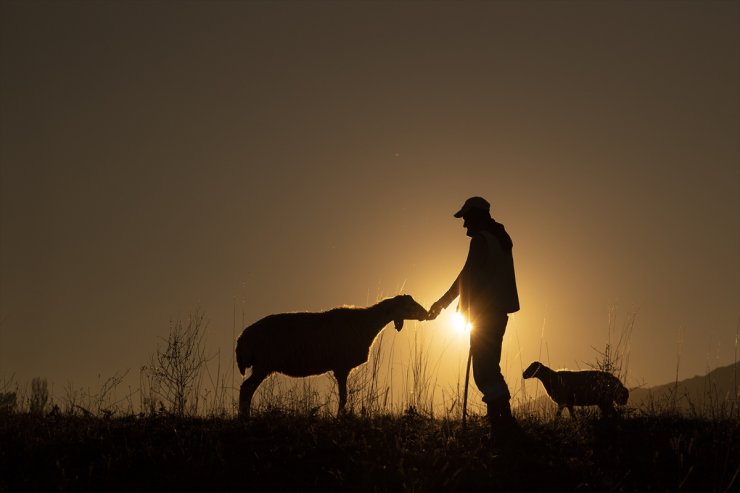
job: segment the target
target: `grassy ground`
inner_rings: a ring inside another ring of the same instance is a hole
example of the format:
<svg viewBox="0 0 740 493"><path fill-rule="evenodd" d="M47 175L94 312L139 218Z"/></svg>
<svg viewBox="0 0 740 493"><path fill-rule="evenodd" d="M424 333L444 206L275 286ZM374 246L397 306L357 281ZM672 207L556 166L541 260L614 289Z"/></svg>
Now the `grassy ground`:
<svg viewBox="0 0 740 493"><path fill-rule="evenodd" d="M740 491L740 421L705 420L663 416L639 416L610 420L587 417L549 421L538 418L520 418L525 436L512 446L492 446L483 420L472 419L464 431L458 421L431 419L412 413L396 416L330 418L268 410L249 420L154 417L103 418L59 415L42 417L25 414L0 415L0 491L353 491L733 491Z"/></svg>

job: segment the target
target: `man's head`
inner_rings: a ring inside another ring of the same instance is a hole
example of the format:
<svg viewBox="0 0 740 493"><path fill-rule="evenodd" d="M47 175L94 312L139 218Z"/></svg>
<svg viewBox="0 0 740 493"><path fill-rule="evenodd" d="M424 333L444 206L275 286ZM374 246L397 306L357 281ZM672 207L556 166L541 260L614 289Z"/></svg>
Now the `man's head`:
<svg viewBox="0 0 740 493"><path fill-rule="evenodd" d="M462 207L458 212L453 215L457 218L463 218L464 222L463 226L467 229L467 236L471 237L483 228L486 222L490 220L490 205L484 198L475 196L466 200Z"/></svg>
<svg viewBox="0 0 740 493"><path fill-rule="evenodd" d="M486 200L481 197L476 196L470 198L466 200L462 207L458 212L454 214L454 217L459 218L464 218L468 214L472 212L483 212L488 215L490 215L490 204Z"/></svg>

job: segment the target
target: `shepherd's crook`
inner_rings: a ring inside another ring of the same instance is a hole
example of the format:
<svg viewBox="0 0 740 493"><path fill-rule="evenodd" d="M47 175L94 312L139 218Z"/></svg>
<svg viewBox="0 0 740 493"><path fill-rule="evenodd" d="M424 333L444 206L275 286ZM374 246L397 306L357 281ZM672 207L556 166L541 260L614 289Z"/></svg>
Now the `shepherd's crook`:
<svg viewBox="0 0 740 493"><path fill-rule="evenodd" d="M464 391L463 409L462 414L462 427L464 428L466 427L467 405L468 394L469 380L470 371L472 356L472 347L471 347L468 354L466 373Z"/></svg>

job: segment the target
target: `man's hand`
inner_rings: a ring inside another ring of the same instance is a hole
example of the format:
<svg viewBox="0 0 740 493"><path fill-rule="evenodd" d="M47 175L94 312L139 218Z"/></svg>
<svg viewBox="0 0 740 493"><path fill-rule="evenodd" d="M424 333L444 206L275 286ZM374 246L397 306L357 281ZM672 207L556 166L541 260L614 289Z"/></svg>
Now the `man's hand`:
<svg viewBox="0 0 740 493"><path fill-rule="evenodd" d="M427 320L432 320L436 319L439 314L446 306L441 301L437 301L432 305L428 311L427 316Z"/></svg>

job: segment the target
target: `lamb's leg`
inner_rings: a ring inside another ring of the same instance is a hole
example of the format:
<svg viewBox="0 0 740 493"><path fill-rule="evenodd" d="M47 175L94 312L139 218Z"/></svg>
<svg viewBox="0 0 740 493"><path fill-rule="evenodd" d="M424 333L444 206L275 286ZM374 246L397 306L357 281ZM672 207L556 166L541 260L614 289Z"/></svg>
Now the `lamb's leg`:
<svg viewBox="0 0 740 493"><path fill-rule="evenodd" d="M562 417L561 416L562 412L565 406L561 404L558 404L558 408L556 414L556 418Z"/></svg>
<svg viewBox="0 0 740 493"><path fill-rule="evenodd" d="M270 373L266 372L256 371L253 367L252 374L242 384L240 388L239 401L239 405L240 417L244 418L248 418L250 414L251 401L254 393L259 386Z"/></svg>
<svg viewBox="0 0 740 493"><path fill-rule="evenodd" d="M346 404L347 396L347 382L349 370L334 370L333 372L335 377L337 381L339 397L338 415L342 415Z"/></svg>
<svg viewBox="0 0 740 493"><path fill-rule="evenodd" d="M604 418L613 417L616 413L616 412L612 403L611 402L605 403L607 402L599 404L599 407L601 412L601 416Z"/></svg>

